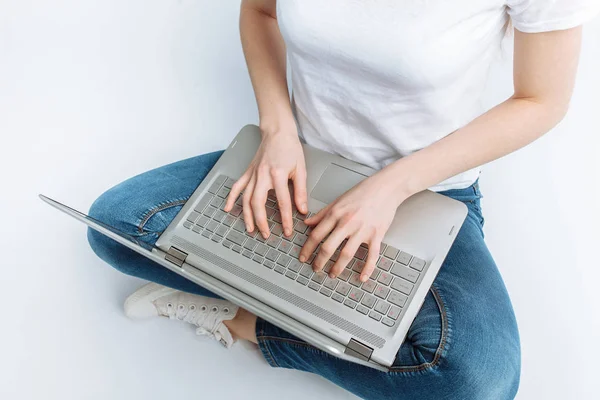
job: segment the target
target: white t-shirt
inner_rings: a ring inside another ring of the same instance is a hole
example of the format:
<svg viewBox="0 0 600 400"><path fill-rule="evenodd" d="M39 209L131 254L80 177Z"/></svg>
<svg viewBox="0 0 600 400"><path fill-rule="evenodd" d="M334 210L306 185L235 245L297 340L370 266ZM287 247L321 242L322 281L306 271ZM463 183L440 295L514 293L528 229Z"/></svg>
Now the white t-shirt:
<svg viewBox="0 0 600 400"><path fill-rule="evenodd" d="M481 100L490 65L500 51L509 16L515 28L524 32L539 32L572 28L593 17L600 6L597 0L278 0L277 5L278 24L287 45L292 77L292 104L302 139L311 145L378 169L427 146L465 125L484 112ZM480 171L476 168L453 177L431 188L436 191L468 187L477 179Z"/></svg>

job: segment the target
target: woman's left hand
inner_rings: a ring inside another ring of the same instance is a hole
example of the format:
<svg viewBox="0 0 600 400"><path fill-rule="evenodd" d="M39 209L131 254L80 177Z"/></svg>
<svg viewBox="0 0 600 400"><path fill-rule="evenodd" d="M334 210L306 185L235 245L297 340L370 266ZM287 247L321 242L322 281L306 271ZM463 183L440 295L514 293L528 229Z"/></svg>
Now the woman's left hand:
<svg viewBox="0 0 600 400"><path fill-rule="evenodd" d="M312 230L300 254L300 261L305 262L315 250L321 241L327 238L321 246L312 264L315 271L321 271L345 238L349 240L341 250L337 260L329 272L329 276L333 278L339 275L351 260L362 243L369 247L366 263L362 270L360 278L364 283L374 271L378 259L381 243L395 215L397 207L408 197L391 184L395 179L389 176L390 171L384 169L362 181L319 212L304 221Z"/></svg>

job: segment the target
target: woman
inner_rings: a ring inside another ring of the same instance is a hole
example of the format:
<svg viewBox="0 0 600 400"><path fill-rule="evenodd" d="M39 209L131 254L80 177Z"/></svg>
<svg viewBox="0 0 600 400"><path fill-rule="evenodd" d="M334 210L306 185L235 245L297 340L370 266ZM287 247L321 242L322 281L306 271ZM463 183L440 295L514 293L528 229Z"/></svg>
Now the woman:
<svg viewBox="0 0 600 400"><path fill-rule="evenodd" d="M360 279L367 281L374 269L380 243L398 207L410 195L429 188L465 203L470 212L389 374L334 358L175 274L90 230L89 241L99 256L123 272L156 282L143 287L127 299L124 310L130 317L166 316L198 325L198 333L213 336L229 347L235 339L256 342L270 365L314 372L362 397L373 399L513 399L519 384L520 350L516 321L504 284L483 239L477 167L529 144L556 125L566 114L574 82L581 39L581 24L595 13L597 5L580 0L488 0L456 2L440 1L348 0L243 0L240 23L243 47L258 105L263 141L246 173L234 185L224 210L230 211L238 194L243 191L243 213L248 232L257 229L266 238L270 233L264 209L268 191L275 190L286 235L292 233L292 204L305 214L307 196L304 158L300 140L380 170L305 222L314 228L299 257L305 261L325 238L312 264L315 270L320 270L345 238L347 242L329 274L337 276L362 242L369 246L369 254ZM153 244L222 153L211 153L153 170L122 183L101 196L93 206L90 215ZM479 102L490 64L498 53L509 23L514 24L514 95L485 113ZM286 79L286 49L291 63L293 99L290 103ZM288 188L288 179L293 181L293 199Z"/></svg>

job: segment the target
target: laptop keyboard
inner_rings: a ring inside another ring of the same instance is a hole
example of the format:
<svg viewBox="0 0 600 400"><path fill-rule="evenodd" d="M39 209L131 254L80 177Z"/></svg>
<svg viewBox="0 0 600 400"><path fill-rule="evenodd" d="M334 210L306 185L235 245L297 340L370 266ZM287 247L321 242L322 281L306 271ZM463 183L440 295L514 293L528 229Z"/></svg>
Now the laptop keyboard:
<svg viewBox="0 0 600 400"><path fill-rule="evenodd" d="M308 237L310 229L304 222L305 216L293 208L294 233L288 238L283 235L281 214L278 210L274 194L270 192L266 204L266 209L271 235L265 240L256 228L252 234L246 231L242 211L242 199L240 194L230 214L223 211L230 190L235 181L224 175L220 175L214 181L193 210L188 214L183 226L195 233L213 241L263 266L272 273L278 273L297 283L321 294L332 301L340 303L367 317L380 322L389 327L393 327L401 315L409 296L414 290L415 285L426 266L426 262L406 252L382 243L376 268L368 281L363 283L359 278L369 250L365 245L361 245L350 262L338 277L332 279L327 275L339 256L344 241L326 264L322 271L314 273L311 265L319 249L318 247L305 264L297 260L301 249Z"/></svg>

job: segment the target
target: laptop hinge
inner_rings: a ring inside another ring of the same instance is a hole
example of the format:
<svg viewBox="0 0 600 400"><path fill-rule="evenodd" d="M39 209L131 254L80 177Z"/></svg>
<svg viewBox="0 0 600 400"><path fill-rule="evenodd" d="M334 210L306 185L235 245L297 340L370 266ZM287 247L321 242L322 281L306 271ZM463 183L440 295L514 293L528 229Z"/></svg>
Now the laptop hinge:
<svg viewBox="0 0 600 400"><path fill-rule="evenodd" d="M171 246L165 255L165 259L176 265L180 267L182 266L186 259L188 254L172 246Z"/></svg>
<svg viewBox="0 0 600 400"><path fill-rule="evenodd" d="M365 361L369 361L374 348L365 345L354 339L350 339L350 340L344 352L344 353L355 357Z"/></svg>

